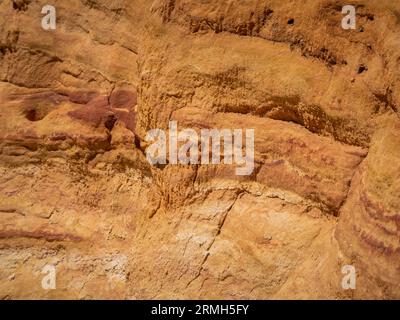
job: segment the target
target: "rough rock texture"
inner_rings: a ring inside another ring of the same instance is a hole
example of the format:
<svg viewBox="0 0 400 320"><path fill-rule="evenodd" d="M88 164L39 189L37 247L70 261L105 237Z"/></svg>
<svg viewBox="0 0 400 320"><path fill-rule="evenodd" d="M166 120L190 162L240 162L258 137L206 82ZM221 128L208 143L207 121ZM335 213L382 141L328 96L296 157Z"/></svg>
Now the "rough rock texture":
<svg viewBox="0 0 400 320"><path fill-rule="evenodd" d="M3 0L0 5L0 297L4 299L33 298L124 298L128 299L171 298L267 299L271 298L400 299L400 4L390 0L357 0L357 30L341 29L341 8L348 3L340 0L308 0L300 1L261 0L236 1L230 0L90 0L52 1L57 10L57 30L41 29L41 8L47 1ZM179 165L151 166L146 159L146 133L153 128L167 129L169 120L177 120L179 128L255 129L255 170L250 176L235 176L235 165ZM42 289L42 268L49 263L57 269L57 289ZM351 264L357 269L356 290L342 289L342 266Z"/></svg>

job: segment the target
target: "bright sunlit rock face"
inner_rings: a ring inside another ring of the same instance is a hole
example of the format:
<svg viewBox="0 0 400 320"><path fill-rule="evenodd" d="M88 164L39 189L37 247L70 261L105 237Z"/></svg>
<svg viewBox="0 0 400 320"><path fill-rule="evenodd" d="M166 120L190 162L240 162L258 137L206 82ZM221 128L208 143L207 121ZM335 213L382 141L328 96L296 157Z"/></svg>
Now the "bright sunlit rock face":
<svg viewBox="0 0 400 320"><path fill-rule="evenodd" d="M359 0L356 7L355 26L342 11L345 2L332 0L285 1L181 0L76 0L51 2L23 0L2 0L0 8L0 298L137 299L316 299L400 299L400 5L393 1ZM232 133L232 162L222 149L220 161L212 164L212 146L208 164L199 160L188 165L171 160L171 153L183 146L179 138L174 150L168 138L164 163L148 163L147 150L152 147L145 135L157 128L170 138L170 123L176 123L178 133L188 128L197 137L198 153L202 155L201 132L206 129ZM236 156L246 156L246 132L253 132L254 153L247 161L254 166L245 174L237 174ZM243 132L239 153L233 132ZM356 272L355 283L344 280L353 267Z"/></svg>

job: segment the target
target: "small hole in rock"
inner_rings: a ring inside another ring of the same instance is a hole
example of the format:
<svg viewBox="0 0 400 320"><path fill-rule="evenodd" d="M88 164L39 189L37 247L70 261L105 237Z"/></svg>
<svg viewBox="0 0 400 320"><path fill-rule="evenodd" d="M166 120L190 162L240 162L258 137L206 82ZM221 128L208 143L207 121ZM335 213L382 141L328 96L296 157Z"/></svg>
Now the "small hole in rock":
<svg viewBox="0 0 400 320"><path fill-rule="evenodd" d="M31 110L26 111L25 115L26 119L28 119L30 121L36 121L36 111L35 109L31 109Z"/></svg>
<svg viewBox="0 0 400 320"><path fill-rule="evenodd" d="M360 74L368 70L368 67L365 65L360 65L358 70L358 74Z"/></svg>
<svg viewBox="0 0 400 320"><path fill-rule="evenodd" d="M294 19L292 18L288 20L287 24L292 25L294 24Z"/></svg>
<svg viewBox="0 0 400 320"><path fill-rule="evenodd" d="M109 115L107 119L104 124L106 128L110 131L112 130L114 126L116 121L117 121L117 118L113 115Z"/></svg>
<svg viewBox="0 0 400 320"><path fill-rule="evenodd" d="M141 146L139 137L136 135L134 135L134 142L135 146L137 149L141 149Z"/></svg>
<svg viewBox="0 0 400 320"><path fill-rule="evenodd" d="M42 120L45 116L45 114L37 112L37 110L35 109L29 109L24 112L24 114L26 119L33 122Z"/></svg>

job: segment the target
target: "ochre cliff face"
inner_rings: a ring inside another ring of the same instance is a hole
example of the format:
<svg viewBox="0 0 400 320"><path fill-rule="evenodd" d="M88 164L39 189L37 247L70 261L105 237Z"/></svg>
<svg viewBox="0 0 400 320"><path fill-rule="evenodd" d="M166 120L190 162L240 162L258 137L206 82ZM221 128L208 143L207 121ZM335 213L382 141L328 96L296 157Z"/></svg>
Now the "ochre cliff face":
<svg viewBox="0 0 400 320"><path fill-rule="evenodd" d="M292 298L361 299L400 299L400 5L394 1L354 0L357 11L357 29L345 30L341 27L343 0L282 1L278 0L204 0L94 0L52 1L57 11L57 29L45 31L41 25L43 1L3 0L0 4L0 297L4 299L34 298L189 299L261 299ZM166 130L173 119L180 129L254 129L254 171L248 176L236 176L234 166L228 164L150 165L146 157L146 132L156 128ZM45 265L54 265L57 277L55 290L42 289L42 272ZM343 267L353 265L357 273L355 290L342 289Z"/></svg>

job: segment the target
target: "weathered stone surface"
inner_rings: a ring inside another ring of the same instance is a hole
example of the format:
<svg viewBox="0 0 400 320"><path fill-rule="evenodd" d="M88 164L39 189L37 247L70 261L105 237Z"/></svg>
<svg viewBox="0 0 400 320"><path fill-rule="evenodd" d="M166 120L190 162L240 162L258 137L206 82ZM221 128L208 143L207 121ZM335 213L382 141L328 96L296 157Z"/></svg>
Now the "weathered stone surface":
<svg viewBox="0 0 400 320"><path fill-rule="evenodd" d="M338 227L335 233L342 246L342 250L359 266L361 280L367 284L360 288L360 297L370 296L383 299L387 295L396 296L399 290L400 258L400 218L399 214L400 202L398 195L399 191L400 141L400 123L398 119L393 119L383 128L377 132L373 139L368 156L355 174L349 196L342 209Z"/></svg>
<svg viewBox="0 0 400 320"><path fill-rule="evenodd" d="M400 56L400 6L393 1L357 0L357 30L342 30L342 1L330 0L285 1L181 0L138 0L52 1L57 10L57 28L46 32L41 27L43 1L4 0L0 2L0 251L0 298L131 299L157 298L232 299L300 298L339 299L400 298L400 167ZM157 127L166 131L170 120L177 121L179 128L255 129L255 168L250 176L236 176L235 165L150 165L146 159L146 132ZM41 286L42 270L47 263L57 267L57 289L45 291ZM356 290L342 289L342 266L353 265L357 271Z"/></svg>

